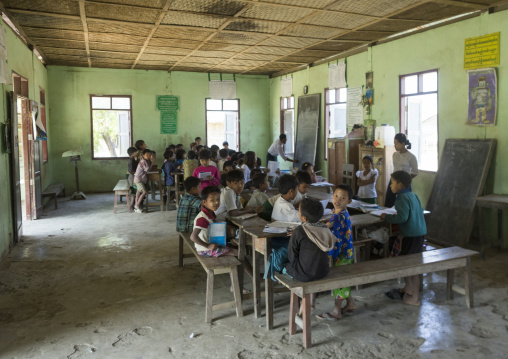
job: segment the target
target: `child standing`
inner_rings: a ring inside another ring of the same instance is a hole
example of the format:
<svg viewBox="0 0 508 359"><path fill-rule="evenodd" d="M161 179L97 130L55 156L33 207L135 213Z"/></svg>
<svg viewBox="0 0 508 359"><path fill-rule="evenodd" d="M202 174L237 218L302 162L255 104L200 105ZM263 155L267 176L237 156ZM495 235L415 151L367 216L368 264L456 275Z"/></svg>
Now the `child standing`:
<svg viewBox="0 0 508 359"><path fill-rule="evenodd" d="M220 196L221 192L219 188L215 186L207 186L202 192L201 197L202 201L201 203L202 207L201 211L196 217L194 221L194 226L190 238L195 243L195 247L198 255L209 257L217 257L225 255L237 255L237 250L226 246L219 246L213 243L209 243L209 228L210 224L215 222L216 217L215 212L220 206Z"/></svg>
<svg viewBox="0 0 508 359"><path fill-rule="evenodd" d="M298 182L295 176L289 175L284 175L280 177L279 187L279 191L281 195L275 202L273 208L271 216L272 221L300 222L299 214L291 202L296 198L298 190Z"/></svg>
<svg viewBox="0 0 508 359"><path fill-rule="evenodd" d="M144 149L142 152L142 159L139 163L136 170L134 178L134 182L137 188L137 190L135 202L134 209L136 213L142 213L140 207L147 193L146 185L147 181L147 173L151 167L150 159L151 155L151 151L148 149Z"/></svg>
<svg viewBox="0 0 508 359"><path fill-rule="evenodd" d="M186 192L180 201L177 214L177 232L192 232L195 218L199 213L201 209L201 200L200 196L201 192L199 179L191 176L184 181L184 188Z"/></svg>
<svg viewBox="0 0 508 359"><path fill-rule="evenodd" d="M247 204L247 208L257 208L264 205L263 204L269 199L265 192L269 189L268 177L267 177L266 173L262 173L255 175L252 181L253 186L256 188Z"/></svg>
<svg viewBox="0 0 508 359"><path fill-rule="evenodd" d="M187 157L188 158L184 159L183 164L184 180L193 175L194 171L199 165L198 161L196 157L196 152L191 150L187 153Z"/></svg>
<svg viewBox="0 0 508 359"><path fill-rule="evenodd" d="M201 190L209 186L220 186L220 175L217 167L210 165L210 158L211 154L209 150L203 149L199 155L199 161L201 165L194 170L193 176L199 178L200 173L208 172L211 174L207 178L201 179Z"/></svg>
<svg viewBox="0 0 508 359"><path fill-rule="evenodd" d="M394 139L394 145L396 152L394 152L392 157L393 163L393 168L394 172L401 171L405 171L413 178L417 176L419 172L418 169L418 163L416 157L407 149L411 149L411 143L403 133L398 133ZM385 207L393 207L395 200L395 195L391 189L391 180L386 191Z"/></svg>
<svg viewBox="0 0 508 359"><path fill-rule="evenodd" d="M372 169L373 165L373 158L369 154L362 158L362 162L364 169L363 171L357 171L356 175L358 179L357 183L359 187L358 195L363 202L372 204L376 204L377 194L375 186L376 186L376 181L379 174L377 169Z"/></svg>
<svg viewBox="0 0 508 359"><path fill-rule="evenodd" d="M174 162L174 154L172 150L167 149L164 154L165 161L162 167L162 171L164 175L164 184L168 192L167 194L171 199L172 195L173 197L174 191L169 192L169 188L170 186L174 186L175 182L174 176L172 174L176 169Z"/></svg>
<svg viewBox="0 0 508 359"><path fill-rule="evenodd" d="M135 147L129 147L127 151L129 158L128 165L127 176L129 187L132 187L134 182L134 175L137 168L138 162L137 162L135 157L137 150Z"/></svg>
<svg viewBox="0 0 508 359"><path fill-rule="evenodd" d="M403 255L421 253L423 250L424 237L427 231L422 207L418 197L411 190L411 175L405 171L397 171L391 174L391 186L392 192L396 194L395 207L397 214L393 215L382 214L380 217L390 223L398 224L400 228L400 236L395 240L391 256ZM402 290L397 289L393 289L385 294L392 299L402 299L405 303L418 306L421 304L419 296L420 280L420 275L405 277L405 286Z"/></svg>
<svg viewBox="0 0 508 359"><path fill-rule="evenodd" d="M330 220L327 224L333 235L338 239L333 248L328 254L332 258L333 266L339 266L353 264L353 243L352 226L349 214L347 210L347 205L351 203L353 194L351 187L345 184L342 184L337 186L334 192L332 200L334 208ZM343 299L346 299L346 305L344 310L348 312L354 311L356 307L352 297L350 287L333 290L333 295L335 299L335 303L333 311L324 313L316 316L318 319L335 320L342 318L341 308Z"/></svg>
<svg viewBox="0 0 508 359"><path fill-rule="evenodd" d="M177 170L182 170L184 161L186 158L186 151L182 148L180 149L176 149L176 153L175 154L176 158L175 165Z"/></svg>

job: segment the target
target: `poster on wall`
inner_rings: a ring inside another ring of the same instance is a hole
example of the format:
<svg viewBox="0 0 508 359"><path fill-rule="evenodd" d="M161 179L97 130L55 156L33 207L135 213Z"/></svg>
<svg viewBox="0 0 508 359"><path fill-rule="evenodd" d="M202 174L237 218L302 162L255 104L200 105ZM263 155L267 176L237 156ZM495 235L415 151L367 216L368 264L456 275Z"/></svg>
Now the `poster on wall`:
<svg viewBox="0 0 508 359"><path fill-rule="evenodd" d="M481 69L468 71L469 82L468 97L468 113L467 124L469 125L482 126L494 126L496 121L497 93L497 81L496 70L493 68Z"/></svg>
<svg viewBox="0 0 508 359"><path fill-rule="evenodd" d="M363 107L361 103L363 95L362 87L357 87L353 88L347 88L347 104L346 108L347 128L348 132L352 129L355 124L359 124L363 125L364 121L363 116Z"/></svg>
<svg viewBox="0 0 508 359"><path fill-rule="evenodd" d="M171 111L167 112L161 112L160 123L161 121L161 134L177 134L177 112L175 111Z"/></svg>
<svg viewBox="0 0 508 359"><path fill-rule="evenodd" d="M500 32L477 37L469 38L465 40L464 55L464 69L469 70L467 69L485 68L491 66L498 66L500 63Z"/></svg>
<svg viewBox="0 0 508 359"><path fill-rule="evenodd" d="M341 61L336 64L329 64L329 81L328 88L331 89L339 88L343 88L347 86L346 81L346 65L345 61Z"/></svg>

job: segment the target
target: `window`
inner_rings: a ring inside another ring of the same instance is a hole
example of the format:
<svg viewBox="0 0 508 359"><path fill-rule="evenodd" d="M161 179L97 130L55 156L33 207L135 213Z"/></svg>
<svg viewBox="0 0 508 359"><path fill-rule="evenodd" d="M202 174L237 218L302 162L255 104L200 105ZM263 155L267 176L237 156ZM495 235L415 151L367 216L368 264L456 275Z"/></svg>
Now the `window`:
<svg viewBox="0 0 508 359"><path fill-rule="evenodd" d="M329 138L342 138L346 136L347 132L346 104L347 98L347 88L341 88L339 89L325 89L325 140L324 147L325 159L327 159L328 150L327 149Z"/></svg>
<svg viewBox="0 0 508 359"><path fill-rule="evenodd" d="M280 112L281 110L280 119L280 134L286 134L287 138L286 144L284 146L284 152L287 154L294 154L294 96L289 97L281 98L280 103Z"/></svg>
<svg viewBox="0 0 508 359"><path fill-rule="evenodd" d="M412 145L411 152L415 155L418 160L418 166L420 170L431 171L437 171L438 167L438 75L437 69L428 71L400 76L400 132L405 133Z"/></svg>
<svg viewBox="0 0 508 359"><path fill-rule="evenodd" d="M131 96L100 96L90 95L92 126L92 159L105 159L128 158L127 153L127 149L132 146L132 117Z"/></svg>
<svg viewBox="0 0 508 359"><path fill-rule="evenodd" d="M206 117L206 128L207 140L206 144L210 146L215 144L222 148L222 142L227 141L230 149L234 149L235 151L239 151L240 147L239 128L240 130L239 117L239 100L221 100L205 99Z"/></svg>

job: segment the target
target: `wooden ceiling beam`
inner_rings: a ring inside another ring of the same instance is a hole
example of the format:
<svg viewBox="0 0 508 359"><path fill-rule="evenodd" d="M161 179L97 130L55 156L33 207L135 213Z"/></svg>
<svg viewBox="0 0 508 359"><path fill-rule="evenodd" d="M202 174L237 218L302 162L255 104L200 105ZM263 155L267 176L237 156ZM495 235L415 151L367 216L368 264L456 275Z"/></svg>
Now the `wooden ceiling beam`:
<svg viewBox="0 0 508 359"><path fill-rule="evenodd" d="M462 7L464 7L476 10L481 10L489 7L484 4L474 3L473 3L456 0L432 0L431 2L447 5L457 6Z"/></svg>
<svg viewBox="0 0 508 359"><path fill-rule="evenodd" d="M89 67L91 67L90 51L89 44L88 24L87 23L85 5L85 0L79 0L79 2L80 18L83 26L84 34L85 45L87 56Z"/></svg>

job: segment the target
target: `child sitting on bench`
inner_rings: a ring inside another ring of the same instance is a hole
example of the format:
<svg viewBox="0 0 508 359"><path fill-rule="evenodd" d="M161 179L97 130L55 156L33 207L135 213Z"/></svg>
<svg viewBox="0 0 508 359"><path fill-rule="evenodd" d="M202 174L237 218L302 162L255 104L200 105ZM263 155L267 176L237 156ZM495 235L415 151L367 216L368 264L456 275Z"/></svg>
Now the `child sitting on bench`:
<svg viewBox="0 0 508 359"><path fill-rule="evenodd" d="M395 207L397 214L393 215L382 214L380 217L390 223L398 224L400 228L400 236L395 240L392 251L391 256L414 254L423 252L424 237L427 231L422 207L418 198L411 190L411 175L404 171L397 171L391 174L391 191L396 194ZM405 278L405 287L402 289L393 289L385 294L392 299L402 299L405 303L417 306L421 305L419 296L420 282L420 275L415 275Z"/></svg>
<svg viewBox="0 0 508 359"><path fill-rule="evenodd" d="M201 193L201 183L198 178L191 176L184 181L184 185L185 193L181 199L179 205L177 215L177 232L193 232L194 220L201 210L201 198L199 197Z"/></svg>
<svg viewBox="0 0 508 359"><path fill-rule="evenodd" d="M329 256L332 258L333 266L339 266L353 264L353 253L354 249L353 244L352 226L349 214L346 206L352 202L353 190L349 185L341 184L336 187L332 199L334 209L330 221L326 224L337 239L334 248L329 252ZM342 301L346 298L346 305L343 310L346 312L352 312L357 308L351 295L350 287L346 287L333 290L333 295L335 299L335 305L333 311L324 313L316 316L318 319L335 320L342 318Z"/></svg>

